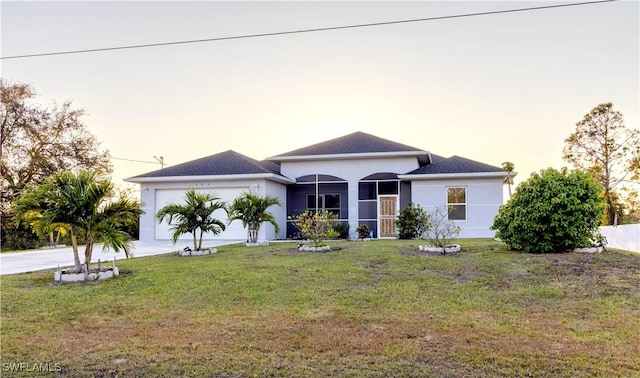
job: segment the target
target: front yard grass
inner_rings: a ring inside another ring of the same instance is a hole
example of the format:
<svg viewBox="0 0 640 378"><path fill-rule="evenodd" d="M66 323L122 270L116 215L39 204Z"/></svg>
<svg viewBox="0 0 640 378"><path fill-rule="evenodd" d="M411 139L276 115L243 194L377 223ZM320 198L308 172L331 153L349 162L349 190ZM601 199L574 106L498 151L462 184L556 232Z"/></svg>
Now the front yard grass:
<svg viewBox="0 0 640 378"><path fill-rule="evenodd" d="M120 261L121 277L101 283L53 284L51 271L1 277L1 376L130 377L198 377L307 377L332 376L367 377L606 376L640 376L640 254L612 250L598 255L572 253L535 255L507 251L503 244L490 240L461 240L462 252L444 256L417 252L418 241L333 242L340 250L323 253L299 253L293 243L275 243L270 246L249 248L240 245L220 247L215 255L182 258L174 254Z"/></svg>

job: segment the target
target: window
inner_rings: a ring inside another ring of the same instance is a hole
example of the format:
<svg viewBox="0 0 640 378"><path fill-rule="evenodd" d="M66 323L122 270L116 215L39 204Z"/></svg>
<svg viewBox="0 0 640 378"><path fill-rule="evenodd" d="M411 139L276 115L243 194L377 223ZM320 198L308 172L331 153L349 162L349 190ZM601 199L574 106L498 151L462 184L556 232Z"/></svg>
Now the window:
<svg viewBox="0 0 640 378"><path fill-rule="evenodd" d="M326 194L322 195L324 198L324 208L327 209L335 209L339 210L340 208L340 195L338 194Z"/></svg>
<svg viewBox="0 0 640 378"><path fill-rule="evenodd" d="M340 194L320 194L317 199L317 208L320 210L325 210L340 216ZM313 194L307 194L307 210L315 211L316 207L316 196Z"/></svg>
<svg viewBox="0 0 640 378"><path fill-rule="evenodd" d="M395 180L397 181L379 181L378 184L378 194L380 195L397 194L399 193L398 186L399 181Z"/></svg>
<svg viewBox="0 0 640 378"><path fill-rule="evenodd" d="M448 187L447 190L447 198L448 220L466 220L466 187Z"/></svg>

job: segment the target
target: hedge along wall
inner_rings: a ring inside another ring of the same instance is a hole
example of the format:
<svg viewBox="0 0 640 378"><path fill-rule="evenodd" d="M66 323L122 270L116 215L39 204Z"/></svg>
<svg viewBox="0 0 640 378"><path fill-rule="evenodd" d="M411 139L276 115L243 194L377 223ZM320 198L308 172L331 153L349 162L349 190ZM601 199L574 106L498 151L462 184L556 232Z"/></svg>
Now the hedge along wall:
<svg viewBox="0 0 640 378"><path fill-rule="evenodd" d="M607 237L607 247L622 249L640 253L640 224L626 224L628 225L608 226L601 226L600 230L603 236Z"/></svg>

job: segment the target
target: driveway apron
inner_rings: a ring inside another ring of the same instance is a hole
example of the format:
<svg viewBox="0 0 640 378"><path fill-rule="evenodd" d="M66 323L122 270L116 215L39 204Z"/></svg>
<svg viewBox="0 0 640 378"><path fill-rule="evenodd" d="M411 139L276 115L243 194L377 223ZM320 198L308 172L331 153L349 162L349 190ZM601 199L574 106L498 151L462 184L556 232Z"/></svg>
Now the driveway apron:
<svg viewBox="0 0 640 378"><path fill-rule="evenodd" d="M73 253L71 247L54 248L18 252L6 252L0 254L0 275L30 272L48 269L54 269L58 267L66 267L73 266ZM158 241L148 242L134 241L133 258L171 253L177 251L188 245L181 241L174 245L171 241ZM102 250L102 245L98 244L94 246L92 262L102 261L107 262L113 261L114 257L118 260L126 258L122 251L116 253L111 249ZM206 247L214 247L243 242L240 240L218 240L214 241L206 241ZM79 252L81 260L83 260L84 246L79 246Z"/></svg>

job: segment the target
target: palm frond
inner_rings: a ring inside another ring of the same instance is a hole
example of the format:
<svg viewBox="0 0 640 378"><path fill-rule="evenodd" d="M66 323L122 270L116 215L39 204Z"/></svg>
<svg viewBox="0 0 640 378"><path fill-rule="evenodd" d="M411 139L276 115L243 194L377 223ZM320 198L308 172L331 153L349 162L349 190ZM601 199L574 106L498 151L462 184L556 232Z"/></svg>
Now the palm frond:
<svg viewBox="0 0 640 378"><path fill-rule="evenodd" d="M114 185L108 180L99 179L98 174L92 171L82 171L76 175L70 172L59 172L47 178L42 184L24 190L20 197L16 202L15 220L19 222L31 219L33 230L42 233L57 229L72 231L77 230L85 230L87 241L87 250L92 251L92 242L103 241L106 247L111 247L118 251L122 249L128 256L131 249L131 238L122 229L134 223L142 213L138 202L122 196L115 201L109 202L109 198L114 194ZM74 243L74 253L78 252Z"/></svg>
<svg viewBox="0 0 640 378"><path fill-rule="evenodd" d="M190 189L185 194L185 204L169 203L158 211L155 218L160 222L166 219L172 233L172 239L175 244L181 235L189 233L194 236L194 248L197 248L195 237L198 230L200 230L200 237L204 233L211 232L217 235L225 230L225 224L214 217L214 213L219 210L227 210L226 204L217 197Z"/></svg>

